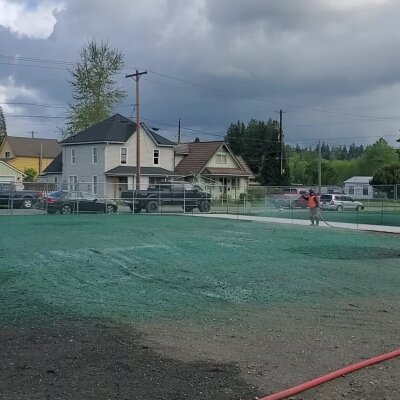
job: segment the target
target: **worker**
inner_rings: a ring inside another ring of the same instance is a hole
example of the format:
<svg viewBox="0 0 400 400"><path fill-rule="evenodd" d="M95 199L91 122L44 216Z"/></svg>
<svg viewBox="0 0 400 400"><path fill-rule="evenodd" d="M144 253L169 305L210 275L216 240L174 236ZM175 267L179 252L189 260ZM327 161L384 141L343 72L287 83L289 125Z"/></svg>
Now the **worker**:
<svg viewBox="0 0 400 400"><path fill-rule="evenodd" d="M308 195L303 195L302 197L307 201L310 212L310 215L311 225L319 225L319 198L315 193L313 190L310 190Z"/></svg>

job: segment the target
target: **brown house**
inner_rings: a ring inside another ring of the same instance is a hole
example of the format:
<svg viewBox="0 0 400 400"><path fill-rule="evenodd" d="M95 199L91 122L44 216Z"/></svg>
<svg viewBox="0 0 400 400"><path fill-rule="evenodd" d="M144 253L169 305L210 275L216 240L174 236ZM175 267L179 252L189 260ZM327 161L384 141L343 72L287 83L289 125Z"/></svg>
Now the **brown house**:
<svg viewBox="0 0 400 400"><path fill-rule="evenodd" d="M247 192L248 181L254 178L253 173L242 158L234 154L225 142L221 141L212 141L204 142L196 141L191 143L180 144L175 149L175 174L190 182L196 182L203 186L208 187L214 198L227 197L234 199L239 198L240 194Z"/></svg>
<svg viewBox="0 0 400 400"><path fill-rule="evenodd" d="M32 138L9 136L7 136L4 140L0 147L0 160L4 161L21 171L23 171L28 168L32 168L38 172L39 176L45 168L46 168L61 151L61 147L56 139Z"/></svg>

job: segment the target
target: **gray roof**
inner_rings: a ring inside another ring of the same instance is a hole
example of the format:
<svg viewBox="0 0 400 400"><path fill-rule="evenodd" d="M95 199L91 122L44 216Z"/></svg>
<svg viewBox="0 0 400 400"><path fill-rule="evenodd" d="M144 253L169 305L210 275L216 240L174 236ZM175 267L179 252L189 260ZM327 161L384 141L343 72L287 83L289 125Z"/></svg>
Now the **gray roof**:
<svg viewBox="0 0 400 400"><path fill-rule="evenodd" d="M15 157L39 157L41 153L43 158L54 158L60 153L61 149L57 139L32 138L24 137L7 136L6 140L11 148L13 153Z"/></svg>
<svg viewBox="0 0 400 400"><path fill-rule="evenodd" d="M129 119L119 114L116 114L111 117L96 124L74 135L67 138L60 143L63 145L105 142L124 143L133 135L136 130L136 123ZM174 143L150 130L143 122L141 125L143 129L145 129L148 134L152 136L156 143L162 145L173 146Z"/></svg>
<svg viewBox="0 0 400 400"><path fill-rule="evenodd" d="M364 184L369 184L369 181L374 177L370 176L354 176L344 181L344 183L350 183L357 184L355 183Z"/></svg>
<svg viewBox="0 0 400 400"><path fill-rule="evenodd" d="M140 175L147 176L155 176L159 177L172 176L178 176L173 172L160 167L140 167ZM136 167L130 166L119 166L110 170L105 173L106 175L110 175L129 176L136 175Z"/></svg>
<svg viewBox="0 0 400 400"><path fill-rule="evenodd" d="M49 174L61 174L62 172L62 153L60 152L57 157L53 159L53 160L44 170L42 174L42 175Z"/></svg>

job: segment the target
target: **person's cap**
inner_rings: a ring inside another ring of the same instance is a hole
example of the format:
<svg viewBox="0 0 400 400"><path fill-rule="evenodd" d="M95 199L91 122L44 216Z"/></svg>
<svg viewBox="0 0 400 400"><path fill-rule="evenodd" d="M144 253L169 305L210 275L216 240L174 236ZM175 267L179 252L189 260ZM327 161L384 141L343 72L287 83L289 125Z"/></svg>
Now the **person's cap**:
<svg viewBox="0 0 400 400"><path fill-rule="evenodd" d="M310 190L309 192L310 194L314 194L316 193L312 190Z"/></svg>

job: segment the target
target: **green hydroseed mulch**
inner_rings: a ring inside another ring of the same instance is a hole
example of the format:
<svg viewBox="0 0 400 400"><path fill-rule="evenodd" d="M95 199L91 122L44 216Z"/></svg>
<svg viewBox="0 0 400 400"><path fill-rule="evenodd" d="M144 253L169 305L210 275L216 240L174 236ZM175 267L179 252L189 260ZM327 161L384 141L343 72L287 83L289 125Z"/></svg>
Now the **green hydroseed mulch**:
<svg viewBox="0 0 400 400"><path fill-rule="evenodd" d="M0 243L0 317L3 323L72 316L133 320L159 318L200 318L212 310L218 311L231 306L271 306L283 304L328 304L333 301L357 298L395 296L400 293L400 244L397 236L332 229L321 229L310 227L176 216L128 215L90 215L51 216L2 217Z"/></svg>
<svg viewBox="0 0 400 400"><path fill-rule="evenodd" d="M358 224L385 225L383 226L400 226L400 213L393 212L365 211L360 212L352 211L345 211L341 212L324 210L322 213L323 218L328 222L338 222ZM283 211L273 208L265 208L264 210L259 209L249 214L260 216L280 218L307 219L309 218L309 209L296 209L292 210L288 209L283 209Z"/></svg>

